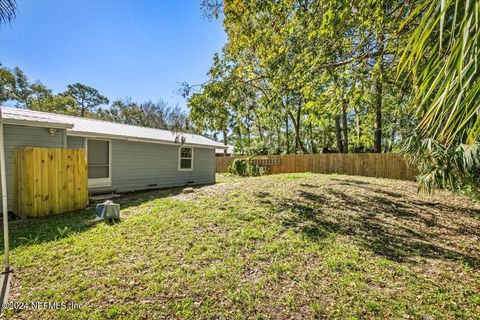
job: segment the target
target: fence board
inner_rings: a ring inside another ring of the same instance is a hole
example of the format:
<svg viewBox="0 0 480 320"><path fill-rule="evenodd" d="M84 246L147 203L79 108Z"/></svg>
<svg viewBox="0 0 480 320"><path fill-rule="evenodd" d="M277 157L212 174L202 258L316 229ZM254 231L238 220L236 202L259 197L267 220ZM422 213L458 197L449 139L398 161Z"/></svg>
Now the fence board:
<svg viewBox="0 0 480 320"><path fill-rule="evenodd" d="M328 174L334 173L374 177L379 177L403 180L415 180L416 173L415 168L409 166L400 154L390 153L371 153L369 154L360 153L356 154L316 154L294 155L278 155L249 157L259 163L268 163L265 166L269 168L269 172L275 174L279 173L310 172ZM235 159L245 159L250 158L245 156L238 156L234 157L216 157L216 173L228 172L228 168Z"/></svg>
<svg viewBox="0 0 480 320"><path fill-rule="evenodd" d="M55 149L31 147L15 148L14 157L14 211L21 216L28 217L38 217L84 209L88 203L87 170L86 166L85 153L83 149Z"/></svg>

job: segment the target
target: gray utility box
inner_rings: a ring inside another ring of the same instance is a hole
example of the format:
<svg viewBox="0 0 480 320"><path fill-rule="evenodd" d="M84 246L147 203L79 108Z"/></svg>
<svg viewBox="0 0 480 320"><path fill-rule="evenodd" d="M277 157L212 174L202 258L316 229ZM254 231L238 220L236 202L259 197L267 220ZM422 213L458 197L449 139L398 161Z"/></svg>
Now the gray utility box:
<svg viewBox="0 0 480 320"><path fill-rule="evenodd" d="M119 220L120 218L120 205L118 204L113 203L112 201L108 200L103 203L97 204L95 209L95 213L98 218L102 219L106 219Z"/></svg>

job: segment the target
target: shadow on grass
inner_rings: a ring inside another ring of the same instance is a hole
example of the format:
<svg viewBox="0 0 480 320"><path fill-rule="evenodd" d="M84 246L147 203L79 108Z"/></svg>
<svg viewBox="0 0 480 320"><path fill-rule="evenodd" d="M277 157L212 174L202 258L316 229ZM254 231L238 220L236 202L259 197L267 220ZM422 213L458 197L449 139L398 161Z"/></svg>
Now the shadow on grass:
<svg viewBox="0 0 480 320"><path fill-rule="evenodd" d="M349 178L344 179L332 178L331 181L334 182L339 185L358 185L356 186L363 185L373 185L373 183L362 180L358 180Z"/></svg>
<svg viewBox="0 0 480 320"><path fill-rule="evenodd" d="M85 210L48 217L40 218L33 218L22 221L23 220L11 221L9 224L10 250L19 246L26 245L31 245L38 244L67 237L74 233L83 232L89 229L95 225L92 221L94 217L93 214L93 210ZM1 250L3 250L3 241L0 245ZM3 239L3 229L0 233Z"/></svg>
<svg viewBox="0 0 480 320"><path fill-rule="evenodd" d="M107 223L103 221L95 221L93 206L104 201L98 201L90 204L91 209L67 213L48 217L36 218L30 218L23 220L10 221L9 226L10 250L14 249L19 246L39 244L68 237L74 234L84 232L94 227L99 223ZM121 210L134 206L138 206L142 204L156 199L169 197L180 194L184 187L178 187L179 188L159 189L155 190L134 192L122 194L120 198L113 199L113 201L120 204ZM0 229L0 236L3 240L3 229ZM3 250L3 241L0 241L0 250ZM202 186L193 186L194 189Z"/></svg>
<svg viewBox="0 0 480 320"><path fill-rule="evenodd" d="M182 193L185 187L175 187L173 188L167 188L151 190L143 191L138 191L126 193L123 193L120 198L114 199L114 202L119 203L122 209L126 209L133 206L138 206L144 203L158 199L166 198L178 195ZM197 186L191 186L194 190L202 187L205 185L199 185Z"/></svg>
<svg viewBox="0 0 480 320"><path fill-rule="evenodd" d="M310 192L309 186L303 185L303 189L296 192L295 196L281 199L263 200L281 214L283 226L300 232L313 241L318 241L332 234L337 234L349 236L359 245L378 255L397 262L407 262L419 257L444 260L461 261L475 268L480 268L480 258L474 252L463 251L465 236L475 237L478 233L473 227L470 231L453 221L451 226L440 225L437 220L442 215L453 213L469 216L473 214L471 209L452 206L445 203L439 204L421 200L412 196L399 194L378 188L372 188L353 179L355 188L350 193L343 190L344 183L337 184ZM452 235L459 242L451 243ZM352 180L345 180L348 185Z"/></svg>

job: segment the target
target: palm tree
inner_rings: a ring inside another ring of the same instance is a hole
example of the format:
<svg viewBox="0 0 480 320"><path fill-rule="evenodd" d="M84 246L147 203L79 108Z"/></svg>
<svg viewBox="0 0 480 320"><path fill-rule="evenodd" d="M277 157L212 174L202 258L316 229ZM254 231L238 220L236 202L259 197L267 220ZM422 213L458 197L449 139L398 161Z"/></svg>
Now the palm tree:
<svg viewBox="0 0 480 320"><path fill-rule="evenodd" d="M4 23L9 22L15 17L16 13L16 1L14 0L0 0L0 23Z"/></svg>
<svg viewBox="0 0 480 320"><path fill-rule="evenodd" d="M405 21L403 27L415 26L414 27L400 61L400 73L409 73L414 82L416 98L415 105L419 121L416 134L406 142L404 150L418 165L420 186L430 191L437 186L442 187L449 186L453 188L468 188L479 193L480 182L478 178L480 163L480 26L480 0L437 0L418 2Z"/></svg>
<svg viewBox="0 0 480 320"><path fill-rule="evenodd" d="M409 70L418 80L418 89L416 98L418 113L420 117L419 132L422 136L435 139L449 147L456 143L474 144L480 135L480 0L437 0L433 1L422 1L414 8L404 25L420 22L413 31L401 59L401 70Z"/></svg>

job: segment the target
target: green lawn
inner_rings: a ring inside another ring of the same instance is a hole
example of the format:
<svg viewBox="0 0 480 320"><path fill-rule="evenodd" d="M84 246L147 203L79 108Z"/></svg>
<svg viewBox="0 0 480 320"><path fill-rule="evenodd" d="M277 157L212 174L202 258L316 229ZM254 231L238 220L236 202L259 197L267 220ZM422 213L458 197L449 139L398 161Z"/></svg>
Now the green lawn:
<svg viewBox="0 0 480 320"><path fill-rule="evenodd" d="M90 223L92 212L77 212L53 218L11 224L12 262L14 270L10 301L74 302L81 305L81 310L41 310L7 311L7 317L43 319L62 318L220 318L310 318L369 319L373 318L428 319L478 319L480 312L480 205L446 192L440 192L432 196L417 196L415 183L383 179L311 174L285 174L253 178L233 178L219 175L217 185L198 188L194 194L182 194L177 190L131 194L121 200L123 220L118 224Z"/></svg>

